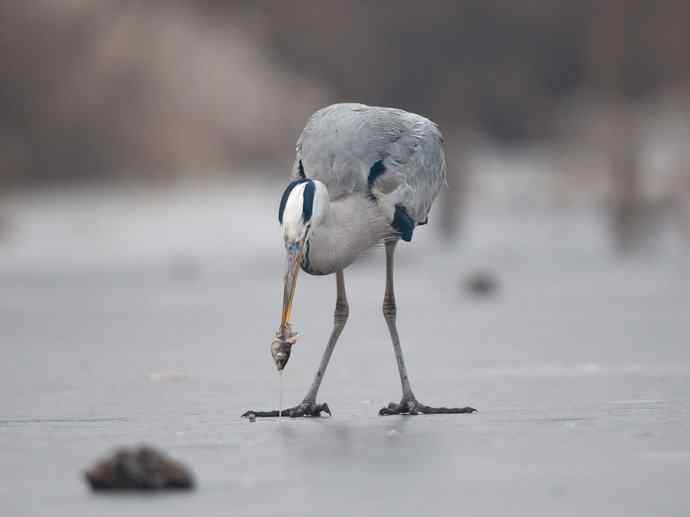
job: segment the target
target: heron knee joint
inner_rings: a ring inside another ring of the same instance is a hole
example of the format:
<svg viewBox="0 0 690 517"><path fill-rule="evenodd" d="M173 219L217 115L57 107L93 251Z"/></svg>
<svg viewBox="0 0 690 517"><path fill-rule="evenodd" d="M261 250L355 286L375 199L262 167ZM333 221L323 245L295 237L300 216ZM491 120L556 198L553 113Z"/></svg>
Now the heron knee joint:
<svg viewBox="0 0 690 517"><path fill-rule="evenodd" d="M336 303L334 314L334 318L336 322L343 322L347 321L349 314L349 305L347 301L343 301L339 300Z"/></svg>
<svg viewBox="0 0 690 517"><path fill-rule="evenodd" d="M385 318L395 318L397 313L397 308L394 300L390 300L386 298L383 303L383 314Z"/></svg>

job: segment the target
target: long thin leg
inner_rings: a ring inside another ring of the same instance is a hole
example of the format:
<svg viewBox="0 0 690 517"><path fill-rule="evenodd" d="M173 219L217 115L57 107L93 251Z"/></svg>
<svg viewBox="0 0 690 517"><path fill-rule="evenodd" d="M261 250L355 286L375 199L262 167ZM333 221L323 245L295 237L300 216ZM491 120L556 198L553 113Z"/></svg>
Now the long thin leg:
<svg viewBox="0 0 690 517"><path fill-rule="evenodd" d="M471 407L457 408L432 407L421 404L416 399L412 390L403 356L396 324L397 309L394 291L394 252L398 240L390 240L385 243L386 257L386 286L383 303L383 314L389 330L399 371L402 389L402 401L398 404L392 403L387 407L381 409L379 415L405 414L471 413L477 410Z"/></svg>
<svg viewBox="0 0 690 517"><path fill-rule="evenodd" d="M316 397L335 346L346 323L349 315L349 307L346 295L343 270L336 272L336 286L337 290L334 317L334 326L311 387L300 405L282 411L282 415L291 417L314 416L320 416L321 412L332 414L327 404L316 404ZM257 417L274 417L279 416L279 411L250 411L244 412L243 417L248 417L252 414Z"/></svg>
<svg viewBox="0 0 690 517"><path fill-rule="evenodd" d="M336 278L337 292L335 309L334 314L334 326L326 348L324 351L320 364L310 389L302 403L314 404L322 381L335 346L346 323L349 315L349 306L346 295L343 271L336 271Z"/></svg>
<svg viewBox="0 0 690 517"><path fill-rule="evenodd" d="M411 388L403 356L396 324L397 309L394 291L394 252L398 240L386 241L385 247L386 255L386 285L383 303L383 314L388 327L392 342L399 372L403 394L403 398L415 399Z"/></svg>

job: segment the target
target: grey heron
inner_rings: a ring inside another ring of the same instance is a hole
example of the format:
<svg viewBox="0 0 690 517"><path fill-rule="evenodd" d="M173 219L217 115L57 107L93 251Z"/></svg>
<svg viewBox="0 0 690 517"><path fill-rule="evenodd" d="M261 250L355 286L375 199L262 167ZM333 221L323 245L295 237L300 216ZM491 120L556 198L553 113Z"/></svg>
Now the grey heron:
<svg viewBox="0 0 690 517"><path fill-rule="evenodd" d="M426 224L431 206L446 180L446 167L442 136L436 124L424 117L398 109L368 106L354 103L342 103L325 107L312 115L296 143L296 156L289 184L282 195L278 217L282 230L287 256L281 327L272 346L272 353L277 369L282 371L290 356L290 350L296 339L290 328L289 321L299 268L311 275L336 275L336 299L333 329L310 390L300 405L281 411L286 417L320 416L322 412L331 414L328 404L317 404L317 394L335 346L348 318L349 308L345 290L344 271L364 251L380 243L384 243L386 260L386 284L383 302L383 313L391 337L402 386L402 397L400 403L392 403L380 410L381 415L406 414L469 413L476 411L469 407L457 408L431 407L418 402L411 387L396 325L396 302L394 292L394 254L398 240L411 241L416 226ZM248 411L242 416L270 417L279 415L275 411Z"/></svg>

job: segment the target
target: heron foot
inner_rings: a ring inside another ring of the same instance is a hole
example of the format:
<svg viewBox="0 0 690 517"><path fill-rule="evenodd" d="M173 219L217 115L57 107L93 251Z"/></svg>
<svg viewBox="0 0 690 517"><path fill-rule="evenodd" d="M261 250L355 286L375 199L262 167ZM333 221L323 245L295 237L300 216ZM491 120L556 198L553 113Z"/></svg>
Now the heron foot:
<svg viewBox="0 0 690 517"><path fill-rule="evenodd" d="M315 402L306 402L306 401L294 407L284 409L281 411L276 410L268 411L260 411L250 410L240 415L245 418L251 418L253 416L258 418L263 417L277 417L281 416L293 418L302 417L320 417L322 413L326 413L330 416L332 415L331 411L327 403L319 404Z"/></svg>
<svg viewBox="0 0 690 517"><path fill-rule="evenodd" d="M395 403L391 402L387 407L382 408L379 412L379 416L396 415L404 414L408 415L431 414L463 414L476 412L477 410L469 406L461 408L431 407L420 403L414 398L403 398L400 403Z"/></svg>

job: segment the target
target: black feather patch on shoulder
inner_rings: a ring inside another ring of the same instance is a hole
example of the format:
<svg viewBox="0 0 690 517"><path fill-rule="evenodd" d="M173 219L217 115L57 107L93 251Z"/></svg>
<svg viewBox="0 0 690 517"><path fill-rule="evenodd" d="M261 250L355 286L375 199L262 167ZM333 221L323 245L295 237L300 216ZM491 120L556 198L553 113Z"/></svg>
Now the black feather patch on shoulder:
<svg viewBox="0 0 690 517"><path fill-rule="evenodd" d="M294 188L298 185L308 180L305 179L299 179L289 183L281 198L279 209L278 219L280 224L282 224L285 207L290 194Z"/></svg>
<svg viewBox="0 0 690 517"><path fill-rule="evenodd" d="M403 240L408 242L411 241L415 224L413 220L402 205L399 204L395 206L395 211L393 220L391 224L394 229L398 232Z"/></svg>
<svg viewBox="0 0 690 517"><path fill-rule="evenodd" d="M370 169L367 182L368 182L369 197L374 198L374 197L371 191L375 182L381 175L385 173L386 168L382 160L379 160L374 163Z"/></svg>
<svg viewBox="0 0 690 517"><path fill-rule="evenodd" d="M306 180L307 182L304 189L303 197L302 218L304 223L306 223L310 220L312 216L315 188L314 182L311 180Z"/></svg>
<svg viewBox="0 0 690 517"><path fill-rule="evenodd" d="M298 174L301 179L306 179L306 176L302 161L303 160L299 160L298 165Z"/></svg>

